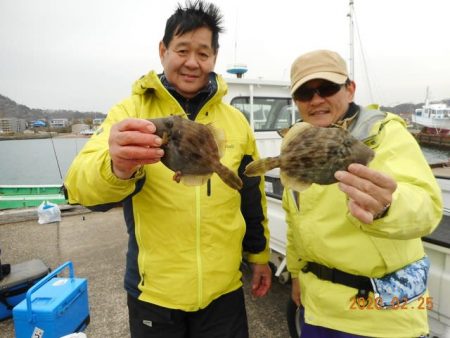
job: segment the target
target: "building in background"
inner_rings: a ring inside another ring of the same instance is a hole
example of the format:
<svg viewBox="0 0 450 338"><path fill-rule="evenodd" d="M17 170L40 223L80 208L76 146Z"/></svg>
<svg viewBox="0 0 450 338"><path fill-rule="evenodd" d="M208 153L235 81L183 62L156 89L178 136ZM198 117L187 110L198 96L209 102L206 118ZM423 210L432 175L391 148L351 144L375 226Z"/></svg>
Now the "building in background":
<svg viewBox="0 0 450 338"><path fill-rule="evenodd" d="M32 127L34 128L45 127L47 125L45 121L39 120L34 121L32 123Z"/></svg>
<svg viewBox="0 0 450 338"><path fill-rule="evenodd" d="M94 118L93 121L93 125L95 129L102 124L105 119L103 118Z"/></svg>
<svg viewBox="0 0 450 338"><path fill-rule="evenodd" d="M13 118L1 118L0 121L0 133L20 133L24 131L26 129L27 125L26 120L12 117Z"/></svg>
<svg viewBox="0 0 450 338"><path fill-rule="evenodd" d="M66 118L55 118L57 119L52 119L50 122L50 127L53 128L63 128L68 126L69 124L69 120Z"/></svg>
<svg viewBox="0 0 450 338"><path fill-rule="evenodd" d="M73 124L72 127L72 133L77 134L81 134L86 132L84 131L90 130L90 129L89 125L85 124L80 124L80 123L78 124Z"/></svg>

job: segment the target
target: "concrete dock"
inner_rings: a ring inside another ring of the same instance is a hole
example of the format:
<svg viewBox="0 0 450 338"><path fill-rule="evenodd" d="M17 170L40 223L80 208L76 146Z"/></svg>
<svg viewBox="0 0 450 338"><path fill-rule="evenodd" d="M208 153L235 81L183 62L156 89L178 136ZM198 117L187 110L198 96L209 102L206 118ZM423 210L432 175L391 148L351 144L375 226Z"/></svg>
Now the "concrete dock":
<svg viewBox="0 0 450 338"><path fill-rule="evenodd" d="M39 225L36 208L18 211L0 211L0 247L2 251L1 262L14 264L33 259L40 259L52 269L69 260L73 261L76 277L87 278L91 321L85 332L88 338L116 338L129 337L128 326L128 315L126 303L126 295L123 285L127 236L121 208L116 208L104 213L91 212L81 207L68 207L62 210L62 222ZM261 299L253 299L249 294L250 275L249 270L244 268L244 285L251 338L289 338L285 317L286 303L290 296L290 285L281 285L275 279L269 295ZM11 318L0 323L0 338L14 338L14 326Z"/></svg>

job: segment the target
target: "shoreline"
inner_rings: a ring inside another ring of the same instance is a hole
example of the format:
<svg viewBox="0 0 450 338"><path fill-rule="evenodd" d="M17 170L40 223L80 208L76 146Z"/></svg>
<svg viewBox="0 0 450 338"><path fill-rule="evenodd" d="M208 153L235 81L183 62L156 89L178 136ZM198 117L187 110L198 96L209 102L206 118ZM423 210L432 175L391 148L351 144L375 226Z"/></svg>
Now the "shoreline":
<svg viewBox="0 0 450 338"><path fill-rule="evenodd" d="M450 135L440 135L424 133L419 130L413 129L408 130L421 146L425 146L432 147L437 149L446 150L450 150ZM58 138L90 138L92 135L88 135L76 133L68 133L44 132L46 133L32 134L0 135L0 141L19 140L41 139Z"/></svg>
<svg viewBox="0 0 450 338"><path fill-rule="evenodd" d="M58 138L88 138L92 135L86 135L75 133L47 133L43 134L36 134L28 135L24 134L16 135L0 135L0 141L17 140L41 139Z"/></svg>

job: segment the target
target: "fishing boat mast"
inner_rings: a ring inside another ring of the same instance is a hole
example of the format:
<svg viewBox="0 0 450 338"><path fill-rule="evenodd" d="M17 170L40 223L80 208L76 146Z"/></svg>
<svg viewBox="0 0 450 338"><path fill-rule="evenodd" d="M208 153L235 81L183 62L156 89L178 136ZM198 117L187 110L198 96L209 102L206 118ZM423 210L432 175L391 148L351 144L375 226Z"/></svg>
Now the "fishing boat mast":
<svg viewBox="0 0 450 338"><path fill-rule="evenodd" d="M349 19L349 78L354 81L356 76L354 67L355 61L354 48L355 50L355 41L354 39L356 30L358 41L358 46L360 51L361 57L361 62L363 74L365 74L366 80L365 85L366 83L369 99L370 97L370 104L375 102L372 90L371 81L368 72L362 41L359 32L358 24L354 9L354 0L349 0L349 13L346 15Z"/></svg>
<svg viewBox="0 0 450 338"><path fill-rule="evenodd" d="M348 16L349 20L349 76L351 80L354 80L354 33L353 12L354 14L353 7L354 2L353 0L349 0L349 12L347 16Z"/></svg>

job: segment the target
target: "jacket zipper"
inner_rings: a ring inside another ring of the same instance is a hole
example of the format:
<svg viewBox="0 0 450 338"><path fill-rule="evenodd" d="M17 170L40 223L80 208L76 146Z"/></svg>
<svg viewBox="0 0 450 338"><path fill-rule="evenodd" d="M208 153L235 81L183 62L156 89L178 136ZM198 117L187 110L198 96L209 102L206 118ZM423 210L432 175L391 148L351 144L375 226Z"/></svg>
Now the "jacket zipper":
<svg viewBox="0 0 450 338"><path fill-rule="evenodd" d="M138 269L141 270L142 268L141 276L141 280L140 285L143 286L145 285L145 250L141 249L138 249ZM142 248L142 243L140 233L140 226L136 227L135 228L135 235L138 247L138 248ZM135 219L135 224L140 224L140 222L136 220Z"/></svg>
<svg viewBox="0 0 450 338"><path fill-rule="evenodd" d="M201 189L198 185L196 188L196 250L197 258L198 280L198 303L199 309L203 302L203 294L202 287L203 289L202 277L203 273L202 272L202 268L201 245L201 221L200 198Z"/></svg>

